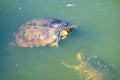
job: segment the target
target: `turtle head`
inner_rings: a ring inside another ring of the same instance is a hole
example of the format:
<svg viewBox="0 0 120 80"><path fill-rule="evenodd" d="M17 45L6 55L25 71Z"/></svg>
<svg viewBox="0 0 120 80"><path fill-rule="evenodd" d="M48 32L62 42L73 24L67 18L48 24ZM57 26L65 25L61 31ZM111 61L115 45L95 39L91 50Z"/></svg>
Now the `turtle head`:
<svg viewBox="0 0 120 80"><path fill-rule="evenodd" d="M63 28L61 32L60 31L60 35L62 38L61 37L62 40L68 37L68 35L70 35L72 31L72 29L77 28L78 25L70 25L69 27Z"/></svg>
<svg viewBox="0 0 120 80"><path fill-rule="evenodd" d="M60 34L62 38L61 37L62 40L68 37L69 34L70 36L71 30L68 28L63 28L61 32L60 33Z"/></svg>
<svg viewBox="0 0 120 80"><path fill-rule="evenodd" d="M85 61L86 59L84 55L82 53L78 52L77 57L78 60L81 61Z"/></svg>

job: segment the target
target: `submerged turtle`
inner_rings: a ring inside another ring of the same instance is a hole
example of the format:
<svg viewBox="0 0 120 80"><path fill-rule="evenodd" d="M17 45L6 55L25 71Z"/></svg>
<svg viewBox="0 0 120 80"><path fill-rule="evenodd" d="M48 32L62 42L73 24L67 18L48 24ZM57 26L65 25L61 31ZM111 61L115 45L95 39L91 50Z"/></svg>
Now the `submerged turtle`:
<svg viewBox="0 0 120 80"><path fill-rule="evenodd" d="M80 62L80 65L75 66L71 66L63 62L61 63L64 65L68 68L76 70L80 72L80 75L83 79L88 80L117 80L118 79L118 75L115 69L110 65L105 62L100 58L96 57L96 56L91 58L87 58L87 57L80 53L78 53L77 58Z"/></svg>
<svg viewBox="0 0 120 80"><path fill-rule="evenodd" d="M54 46L58 47L58 43L59 41L64 39L71 33L71 29L78 27L76 26L78 25L70 24L62 20L57 19L53 18L38 18L40 19L35 19L31 21L29 21L26 23L20 26L17 32L14 33L14 41L13 41L15 45L23 47L34 47L34 46L36 47L50 45L50 46Z"/></svg>

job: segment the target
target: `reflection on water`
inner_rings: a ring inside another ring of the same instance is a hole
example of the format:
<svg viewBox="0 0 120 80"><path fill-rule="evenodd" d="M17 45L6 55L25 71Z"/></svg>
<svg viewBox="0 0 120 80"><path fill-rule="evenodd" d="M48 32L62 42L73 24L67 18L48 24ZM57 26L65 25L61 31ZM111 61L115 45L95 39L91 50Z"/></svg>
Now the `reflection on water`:
<svg viewBox="0 0 120 80"><path fill-rule="evenodd" d="M100 57L106 61L111 64L112 63L114 64L116 69L120 74L120 65L119 61L120 43L119 44L120 38L119 34L120 26L119 28L120 22L119 24L120 18L120 11L119 6L117 6L116 0L103 0L105 1L97 0L50 0L52 1L44 0L15 0L7 1L5 0L0 2L0 13L1 11L0 18L0 27L0 37L1 35L0 42L1 40L0 49L0 80L54 80L80 80L78 74L73 71L66 69L60 62L63 60L74 65L75 64L77 64L77 59L76 61L74 57L78 51L85 53L85 55L90 56L90 57L95 55L99 57ZM8 46L8 42L12 39L13 33L17 30L19 26L27 21L37 18L41 18L42 17L50 17L64 20L75 24L79 24L81 26L76 29L72 33L68 38L62 41L61 40L58 48L57 48L46 46L47 47L29 48L14 47ZM67 4L69 4L69 7L66 7ZM73 4L77 6L72 6Z"/></svg>

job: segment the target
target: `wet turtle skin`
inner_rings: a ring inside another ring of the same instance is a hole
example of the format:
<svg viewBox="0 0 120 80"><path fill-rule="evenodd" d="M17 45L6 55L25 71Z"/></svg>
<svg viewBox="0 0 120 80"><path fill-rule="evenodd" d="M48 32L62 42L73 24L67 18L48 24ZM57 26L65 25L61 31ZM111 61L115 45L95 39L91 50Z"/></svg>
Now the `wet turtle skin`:
<svg viewBox="0 0 120 80"><path fill-rule="evenodd" d="M24 24L19 27L18 32L17 30L14 34L14 41L13 41L15 45L23 47L37 47L49 45L58 47L58 43L61 39L65 39L70 33L71 29L76 28L76 26L74 25L69 24L69 23L62 20L57 19L53 18L39 18L37 19L36 19L29 21L28 22Z"/></svg>
<svg viewBox="0 0 120 80"><path fill-rule="evenodd" d="M83 59L79 60L80 62L80 64L75 66L71 66L66 63L62 62L62 64L66 66L68 68L73 69L79 71L80 75L80 77L84 79L85 80L117 80L118 78L118 74L116 70L115 71L114 67L109 64L108 64L100 58L95 56L96 57L89 58L83 55L83 54L79 54L82 56L79 56Z"/></svg>

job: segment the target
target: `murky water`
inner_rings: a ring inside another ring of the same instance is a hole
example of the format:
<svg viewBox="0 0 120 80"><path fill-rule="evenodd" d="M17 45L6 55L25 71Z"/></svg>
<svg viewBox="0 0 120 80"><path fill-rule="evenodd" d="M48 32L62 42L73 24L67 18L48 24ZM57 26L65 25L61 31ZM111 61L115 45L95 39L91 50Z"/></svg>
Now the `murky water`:
<svg viewBox="0 0 120 80"><path fill-rule="evenodd" d="M80 80L80 77L78 73L74 71L68 69L61 65L61 61L65 61L74 65L79 63L76 59L76 55L79 51L90 57L94 56L98 56L109 63L109 64L113 64L115 65L115 69L120 73L120 41L120 5L119 0L1 0L0 5L0 80ZM48 47L30 48L12 47L8 45L8 44L11 39L13 34L21 24L25 23L25 22L36 18L40 18L42 17L51 17L65 20L72 23L81 25L65 40L60 42L58 48L51 47L47 46Z"/></svg>

